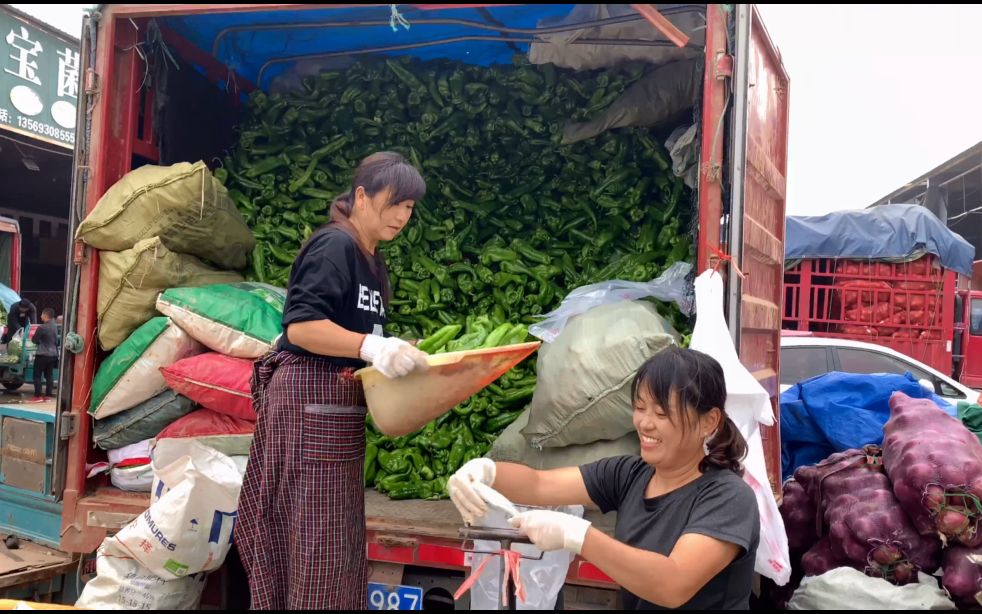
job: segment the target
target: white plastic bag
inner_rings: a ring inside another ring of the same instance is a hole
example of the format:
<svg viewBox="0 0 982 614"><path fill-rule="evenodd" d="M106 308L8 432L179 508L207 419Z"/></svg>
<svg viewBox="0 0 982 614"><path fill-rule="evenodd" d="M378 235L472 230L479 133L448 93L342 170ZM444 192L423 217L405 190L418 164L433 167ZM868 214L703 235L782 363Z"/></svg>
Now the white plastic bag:
<svg viewBox="0 0 982 614"><path fill-rule="evenodd" d="M114 466L125 466L137 464L150 464L150 450L152 439L147 439L123 447L107 451L107 454L110 465Z"/></svg>
<svg viewBox="0 0 982 614"><path fill-rule="evenodd" d="M692 312L692 302L688 284L686 280L692 269L692 265L685 262L678 262L669 267L661 276L648 282L632 282L615 280L579 287L566 296L558 308L542 316L542 321L529 327L530 334L548 343L553 342L561 333L569 319L586 312L598 306L626 300L635 300L652 297L664 302L674 301L685 315Z"/></svg>
<svg viewBox="0 0 982 614"><path fill-rule="evenodd" d="M131 465L120 467L112 467L110 471L110 479L112 484L116 487L122 490L134 492L150 492L153 484L153 470L151 465L149 463L141 465Z"/></svg>
<svg viewBox="0 0 982 614"><path fill-rule="evenodd" d="M243 475L228 456L192 440L162 440L153 450L154 481L149 509L119 532L116 537L126 552L153 573L166 579L180 578L195 573L214 570L221 566L230 547Z"/></svg>
<svg viewBox="0 0 982 614"><path fill-rule="evenodd" d="M108 456L110 467L110 477L113 485L123 490L138 492L150 492L153 481L153 472L150 462L150 440L145 440L117 449L108 451Z"/></svg>
<svg viewBox="0 0 982 614"><path fill-rule="evenodd" d="M544 553L531 544L513 544L511 549L533 558L522 558L519 569L526 595L525 601L517 600L517 610L554 610L560 591L565 583L569 567L574 557L569 551L559 550ZM501 588L502 572L501 557L487 554L472 553L467 555L472 572L486 559L492 557L480 577L471 588L471 610L502 610ZM506 519L504 512L491 508L480 521L481 527L512 528ZM484 552L493 552L501 549L501 543L493 541L475 540L473 549ZM581 506L563 506L550 509L582 517L585 509ZM534 508L516 505L519 512L529 511ZM533 560L540 555L541 560Z"/></svg>
<svg viewBox="0 0 982 614"><path fill-rule="evenodd" d="M86 584L76 605L79 609L170 610L197 610L207 575L203 573L167 581L143 568L120 547L114 537L105 540L97 552L96 568L97 576Z"/></svg>
<svg viewBox="0 0 982 614"><path fill-rule="evenodd" d="M955 605L939 587L936 579L924 573L918 573L918 583L896 586L883 579L870 577L853 568L844 567L834 569L822 575L805 577L787 605L787 610L956 610Z"/></svg>
<svg viewBox="0 0 982 614"><path fill-rule="evenodd" d="M784 524L769 484L759 425L774 425L774 417L768 393L739 360L723 314L723 287L722 276L708 269L695 280L696 322L689 347L714 357L720 364L725 374L727 393L726 412L747 440L748 454L744 462L744 480L754 489L760 513L760 544L757 551L755 571L782 586L789 582L791 569L788 542Z"/></svg>

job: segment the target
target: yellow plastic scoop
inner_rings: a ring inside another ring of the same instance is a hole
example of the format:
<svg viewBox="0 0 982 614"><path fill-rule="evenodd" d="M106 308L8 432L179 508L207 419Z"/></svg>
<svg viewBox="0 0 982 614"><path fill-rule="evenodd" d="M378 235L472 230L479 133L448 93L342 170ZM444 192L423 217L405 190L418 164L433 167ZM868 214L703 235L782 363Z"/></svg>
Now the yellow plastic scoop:
<svg viewBox="0 0 982 614"><path fill-rule="evenodd" d="M407 435L421 428L486 387L538 349L541 341L499 347L431 355L427 360L430 368L424 371L416 371L405 377L387 378L371 366L354 373L363 383L368 409L377 428L386 435L395 436Z"/></svg>

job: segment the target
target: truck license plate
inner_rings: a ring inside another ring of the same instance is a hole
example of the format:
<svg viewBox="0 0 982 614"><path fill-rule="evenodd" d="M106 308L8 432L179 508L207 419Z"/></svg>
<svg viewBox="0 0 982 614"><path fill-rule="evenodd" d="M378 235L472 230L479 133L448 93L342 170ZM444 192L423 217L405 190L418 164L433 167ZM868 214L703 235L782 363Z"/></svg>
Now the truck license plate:
<svg viewBox="0 0 982 614"><path fill-rule="evenodd" d="M389 585L369 582L368 587L368 610L422 610L423 594L422 588L418 587L398 585Z"/></svg>

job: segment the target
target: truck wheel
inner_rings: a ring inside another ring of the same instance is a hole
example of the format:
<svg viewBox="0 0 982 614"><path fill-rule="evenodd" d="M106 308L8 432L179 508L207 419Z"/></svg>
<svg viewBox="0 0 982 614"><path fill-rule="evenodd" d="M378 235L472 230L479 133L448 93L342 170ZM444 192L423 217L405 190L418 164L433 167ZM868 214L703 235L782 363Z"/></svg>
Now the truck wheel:
<svg viewBox="0 0 982 614"><path fill-rule="evenodd" d="M24 384L24 380L20 378L14 380L10 380L2 382L5 389L12 392L20 389Z"/></svg>

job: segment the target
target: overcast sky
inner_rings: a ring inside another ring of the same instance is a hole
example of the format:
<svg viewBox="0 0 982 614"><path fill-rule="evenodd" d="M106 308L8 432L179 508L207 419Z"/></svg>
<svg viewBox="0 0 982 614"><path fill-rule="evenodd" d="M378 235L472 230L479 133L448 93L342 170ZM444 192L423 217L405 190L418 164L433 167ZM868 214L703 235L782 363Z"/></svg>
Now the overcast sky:
<svg viewBox="0 0 982 614"><path fill-rule="evenodd" d="M821 214L832 210L864 207L982 140L982 114L978 110L982 85L978 77L982 46L978 28L982 21L982 7L970 5L767 5L758 5L770 35L780 49L791 80L788 212L792 214ZM12 5L78 37L83 8L94 5L16 5Z"/></svg>

